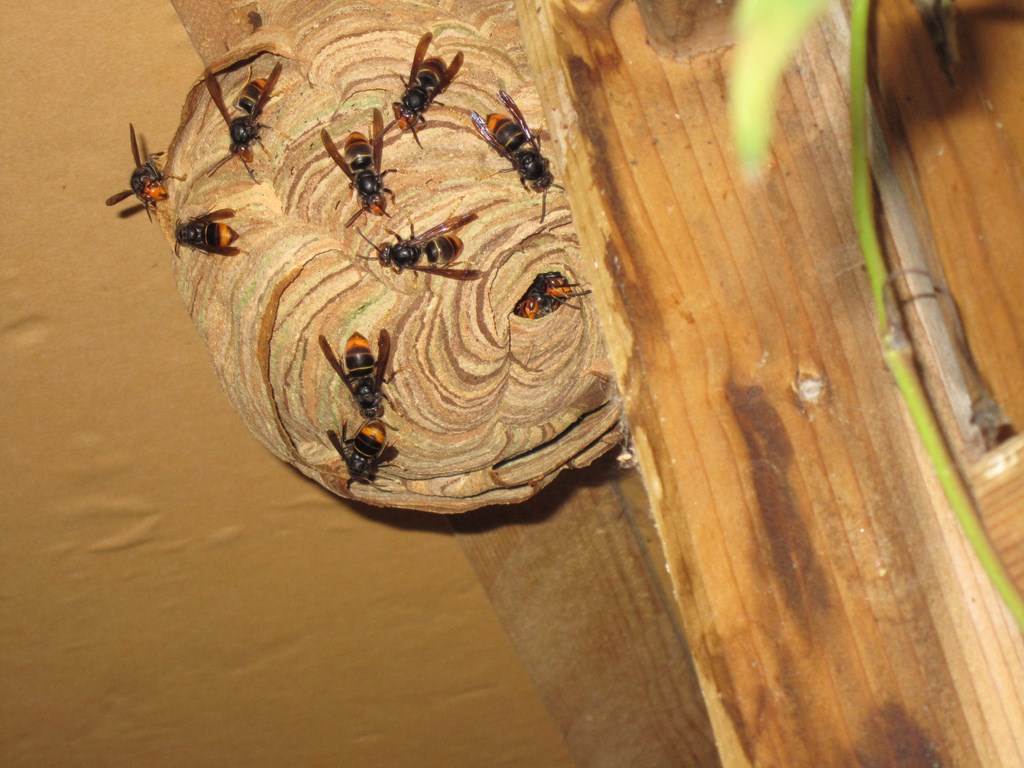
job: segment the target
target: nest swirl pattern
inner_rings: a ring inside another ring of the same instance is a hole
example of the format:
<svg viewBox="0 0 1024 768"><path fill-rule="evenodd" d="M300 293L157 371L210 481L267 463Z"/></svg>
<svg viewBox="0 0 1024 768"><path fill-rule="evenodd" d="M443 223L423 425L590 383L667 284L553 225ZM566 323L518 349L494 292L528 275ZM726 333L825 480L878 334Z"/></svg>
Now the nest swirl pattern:
<svg viewBox="0 0 1024 768"><path fill-rule="evenodd" d="M620 409L601 332L592 304L584 296L540 319L515 317L511 311L537 274L557 270L574 282L583 282L577 239L562 190L549 189L545 221L540 222L541 194L525 189L507 163L473 131L468 112L504 112L495 95L502 88L514 98L535 133L544 133L538 95L523 77L527 69L514 14L506 4L455 3L317 4L293 2L261 10L263 24L212 68L230 109L250 77L265 77L279 61L283 71L261 115L261 145L254 145L253 180L235 157L210 174L230 150L227 126L202 83L192 89L169 155L170 204L161 208L161 222L172 239L174 223L229 207L241 254L226 257L180 246L174 265L176 282L229 397L248 426L271 451L335 493L377 505L449 512L527 499L565 467L585 465L619 441ZM435 35L428 55L450 60L460 50L466 58L462 70L417 129L422 146L396 126L385 135L382 168L396 170L384 179L396 196L385 217L365 215L348 229L344 225L360 204L346 177L326 152L319 134L325 128L339 147L353 130L368 135L374 108L391 120L391 105L403 92L417 42L427 29ZM383 419L398 457L378 470L372 482L350 480L348 469L326 435L345 426L350 438L363 420L350 392L318 347L321 333L338 350L355 331L375 345L381 328L388 330L392 343ZM458 231L465 250L454 266L481 270L484 277L469 281L383 267L359 231L377 245L424 230L467 212L479 217Z"/></svg>

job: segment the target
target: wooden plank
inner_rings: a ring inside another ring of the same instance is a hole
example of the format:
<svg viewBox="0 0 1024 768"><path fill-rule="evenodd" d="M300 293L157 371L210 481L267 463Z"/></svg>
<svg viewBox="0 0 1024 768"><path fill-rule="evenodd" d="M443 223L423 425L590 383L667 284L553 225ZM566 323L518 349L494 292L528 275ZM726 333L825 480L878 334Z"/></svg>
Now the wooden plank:
<svg viewBox="0 0 1024 768"><path fill-rule="evenodd" d="M1024 27L978 0L967 0L956 4L960 62L951 69L951 81L914 9L901 3L880 3L876 23L876 73L873 98L879 122L876 177L898 247L896 269L926 271L929 276L907 275L907 312L918 350L937 333L947 333L950 342L943 362L941 346L930 345L934 359L924 359L925 382L943 420L943 424L971 482L990 537L1019 590L1024 590L1024 501L1017 497L1019 438L982 455L984 450L1019 427L1024 413L1024 313L1017 298L1024 292L1024 273L1015 262L1024 228L1019 212L1024 204L1024 106L1019 99L1018 84L1024 69L1019 53L1024 43ZM920 300L930 294L936 301Z"/></svg>
<svg viewBox="0 0 1024 768"><path fill-rule="evenodd" d="M508 508L493 508L450 518L458 540L476 570L498 616L561 732L578 767L705 768L719 764L707 714L672 599L659 575L666 571L638 475L621 475L613 461L604 460L576 474L577 482L545 493L509 523Z"/></svg>
<svg viewBox="0 0 1024 768"><path fill-rule="evenodd" d="M697 28L689 52L675 59L659 58L650 47L634 3L519 2L530 61L547 109L547 129L576 220L650 496L723 765L1021 765L1024 757L1017 734L1024 732L1024 647L948 514L883 364L867 284L861 269L851 218L846 72L848 27L837 11L811 30L783 84L768 169L760 180L744 179L732 153L725 100L730 48L709 46Z"/></svg>
<svg viewBox="0 0 1024 768"><path fill-rule="evenodd" d="M1019 266L1020 243L1024 241L1024 172L1024 105L1019 98L1019 84L1024 71L1024 29L1018 12L1000 11L986 0L957 0L956 20L961 60L953 69L955 84L948 80L914 5L888 0L877 4L874 102L900 186L911 204L905 214L927 252L925 264L957 303L972 356L983 374L973 395L980 398L986 384L1008 420L1018 429L1024 424L1024 307L1024 271Z"/></svg>
<svg viewBox="0 0 1024 768"><path fill-rule="evenodd" d="M970 478L988 533L1008 572L1019 590L1024 594L1024 435L1018 435L987 454L970 468Z"/></svg>

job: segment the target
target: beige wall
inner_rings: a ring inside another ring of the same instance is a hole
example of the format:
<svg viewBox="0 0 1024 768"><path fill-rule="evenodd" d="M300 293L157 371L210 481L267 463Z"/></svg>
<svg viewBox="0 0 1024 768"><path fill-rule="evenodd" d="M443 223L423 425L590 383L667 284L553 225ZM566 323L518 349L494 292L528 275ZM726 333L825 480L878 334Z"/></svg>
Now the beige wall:
<svg viewBox="0 0 1024 768"><path fill-rule="evenodd" d="M0 297L0 395L0 764L7 766L465 766L568 766L569 758L460 551L441 520L412 514L356 513L268 455L229 410L171 280L169 247L143 213L124 220L102 201L125 186L132 167L126 126L132 120L155 150L171 140L184 94L201 67L167 2L33 3L5 11L3 36L4 107L0 112Z"/></svg>

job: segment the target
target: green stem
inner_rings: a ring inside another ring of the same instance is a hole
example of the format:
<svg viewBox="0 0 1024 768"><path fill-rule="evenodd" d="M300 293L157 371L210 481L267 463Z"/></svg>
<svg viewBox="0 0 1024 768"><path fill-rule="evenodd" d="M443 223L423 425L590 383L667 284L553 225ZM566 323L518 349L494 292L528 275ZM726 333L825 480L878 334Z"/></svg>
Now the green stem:
<svg viewBox="0 0 1024 768"><path fill-rule="evenodd" d="M898 329L885 335L885 359L907 404L911 416L938 477L940 483L968 541L996 590L1009 609L1019 627L1024 631L1024 602L993 548L974 505L973 499L955 466L918 375L909 343Z"/></svg>
<svg viewBox="0 0 1024 768"><path fill-rule="evenodd" d="M853 0L851 11L850 86L853 181L853 202L856 227L876 307L876 312L883 333L888 324L888 316L884 296L887 277L887 269L877 237L873 214L871 179L868 161L867 98L867 46L871 4L870 0Z"/></svg>
<svg viewBox="0 0 1024 768"><path fill-rule="evenodd" d="M885 299L887 270L877 238L871 192L871 181L867 147L867 64L868 30L871 7L871 0L853 0L851 10L851 35L850 68L853 193L855 223L876 306L877 317L884 334L884 357L908 408L911 417L951 507L983 568L1020 628L1024 631L1024 600L1005 570L982 525L971 494L955 465L917 372L909 342L898 325L899 319L889 317Z"/></svg>

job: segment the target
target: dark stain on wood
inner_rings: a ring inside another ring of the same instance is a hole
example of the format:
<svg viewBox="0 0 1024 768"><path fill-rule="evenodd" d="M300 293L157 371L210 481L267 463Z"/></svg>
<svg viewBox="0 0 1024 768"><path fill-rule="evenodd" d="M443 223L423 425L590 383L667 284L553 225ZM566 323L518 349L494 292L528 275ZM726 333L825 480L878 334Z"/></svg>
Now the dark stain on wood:
<svg viewBox="0 0 1024 768"><path fill-rule="evenodd" d="M797 616L831 609L831 595L808 530L800 513L799 504L788 477L793 460L793 448L779 414L766 398L761 386L741 387L731 382L727 385L727 398L744 438L750 460L750 468L769 557L789 608ZM801 625L808 629L814 623L809 616Z"/></svg>
<svg viewBox="0 0 1024 768"><path fill-rule="evenodd" d="M615 156L616 152L608 144L604 126L610 121L609 106L604 97L602 72L624 66L620 53L612 43L596 31L589 52L597 63L593 67L581 56L572 53L566 58L577 114L588 116L581 126L582 139L590 144L591 174L606 199L609 217L615 221L615 228L605 240L604 267L614 278L625 313L643 315L659 304L651 288L664 276L644 273L643 269L648 260L632 260L631 253L640 251L644 238L634 229L636 225L629 216L615 214L630 209L624 190L628 186L617 176L614 167L601 159ZM642 339L634 346L624 382L624 395L633 398L637 408L649 407L654 398L646 381L629 375L629 371L650 369L652 365L643 361L645 345ZM674 482L674 472L658 472L666 494L675 493L669 486ZM651 443L664 445L664 436L651 434ZM655 418L650 424L660 424Z"/></svg>
<svg viewBox="0 0 1024 768"><path fill-rule="evenodd" d="M570 76L570 82L574 84L574 99L578 114L587 116L592 125L601 126L607 117L608 107L600 97L602 78L581 56L570 55L567 60ZM608 210L612 212L628 210L628 202L623 196L620 184L611 165L600 161L615 154L607 143L605 133L599 127L590 129L584 124L580 127L584 138L593 148L587 154L591 159L591 173L597 185L608 200ZM625 215L616 218L617 233L622 238L622 249L610 239L605 245L605 266L616 279L616 284L623 288L623 300L654 300L651 296L635 296L628 295L646 284L642 276L625 274L625 267L636 268L635 264L626 265L619 250L625 250L627 257L630 249L638 248L642 238L632 230L631 219ZM606 50L609 46L594 45L594 55L600 59L598 66L603 69L621 66L621 62L613 46L610 52Z"/></svg>
<svg viewBox="0 0 1024 768"><path fill-rule="evenodd" d="M872 716L855 749L855 759L849 762L868 768L885 768L895 765L911 768L939 768L950 763L943 758L941 748L901 705L891 702L881 706Z"/></svg>

